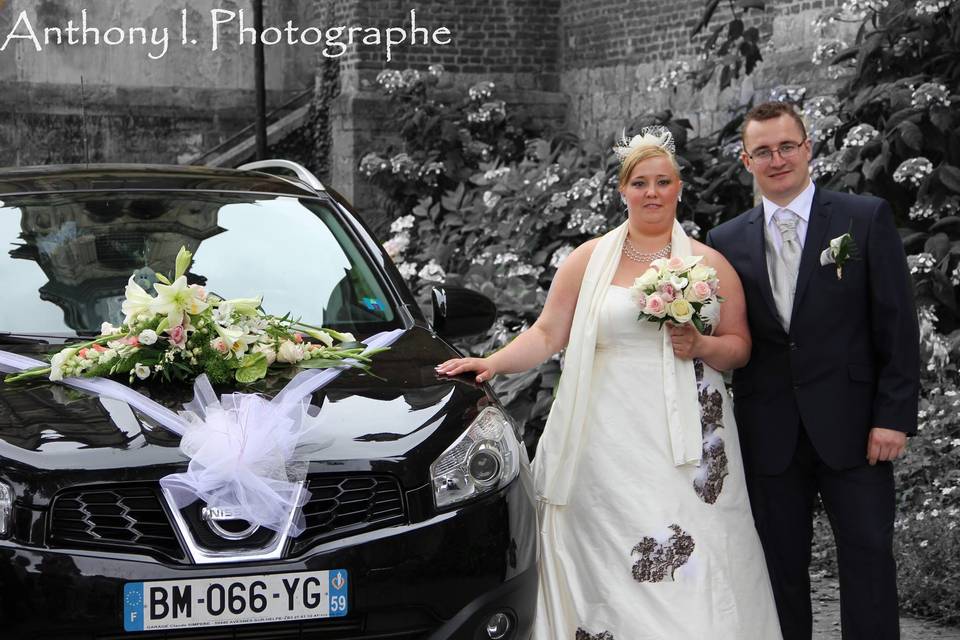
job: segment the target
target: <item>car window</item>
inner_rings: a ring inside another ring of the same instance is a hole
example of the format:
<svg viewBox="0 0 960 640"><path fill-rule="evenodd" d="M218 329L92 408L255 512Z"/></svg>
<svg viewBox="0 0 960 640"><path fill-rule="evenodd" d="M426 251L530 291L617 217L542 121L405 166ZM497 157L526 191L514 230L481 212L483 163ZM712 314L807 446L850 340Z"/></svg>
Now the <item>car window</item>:
<svg viewBox="0 0 960 640"><path fill-rule="evenodd" d="M265 312L280 315L288 312L305 322L365 335L396 326L398 322L379 271L369 263L327 204L317 200L259 194L231 194L188 192L141 193L107 192L5 196L0 211L0 287L4 300L0 307L0 332L66 334L98 331L103 321L120 324L124 288L130 275L150 292L158 272L171 277L178 248L185 245L195 256L187 281L203 285L207 291L226 299L262 295Z"/></svg>

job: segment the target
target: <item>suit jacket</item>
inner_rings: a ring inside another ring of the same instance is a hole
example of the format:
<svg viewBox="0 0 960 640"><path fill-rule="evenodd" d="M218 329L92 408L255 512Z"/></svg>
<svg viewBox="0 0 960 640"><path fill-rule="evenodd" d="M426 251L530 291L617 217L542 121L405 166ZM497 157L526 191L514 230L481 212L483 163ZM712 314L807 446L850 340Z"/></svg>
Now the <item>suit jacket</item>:
<svg viewBox="0 0 960 640"><path fill-rule="evenodd" d="M826 191L816 187L801 258L789 334L781 327L775 307L765 256L763 210L761 205L709 231L707 243L722 253L737 271L744 288L753 346L749 364L733 373L734 406L748 473L777 474L784 471L792 458L800 428L804 428L821 458L832 468L840 470L865 464L868 432L874 426L900 430L910 434L916 432L919 384L919 333L912 283L889 203L879 198ZM821 267L820 255L832 239L849 231L860 255L846 262L839 280L833 263Z"/></svg>

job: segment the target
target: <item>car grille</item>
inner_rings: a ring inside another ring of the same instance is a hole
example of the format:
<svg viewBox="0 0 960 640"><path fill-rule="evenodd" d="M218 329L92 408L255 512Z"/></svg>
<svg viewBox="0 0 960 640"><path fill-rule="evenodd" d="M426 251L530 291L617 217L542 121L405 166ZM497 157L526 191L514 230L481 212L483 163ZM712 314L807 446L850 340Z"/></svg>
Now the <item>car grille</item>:
<svg viewBox="0 0 960 640"><path fill-rule="evenodd" d="M155 488L149 485L114 485L116 486L76 489L64 491L55 498L51 512L50 538L52 543L123 550L135 553L145 553L178 560L185 559L181 547Z"/></svg>
<svg viewBox="0 0 960 640"><path fill-rule="evenodd" d="M160 497L159 489L155 484L133 485L127 484L67 489L56 496L52 505L49 540L52 544L125 551L178 561L186 558ZM406 521L402 491L396 479L388 475L317 475L307 478L311 497L304 506L305 530L294 542L292 553L299 554L321 542L371 529L402 523Z"/></svg>
<svg viewBox="0 0 960 640"><path fill-rule="evenodd" d="M305 519L305 529L294 544L294 552L299 553L323 541L369 529L384 527L405 522L404 502L398 482L392 476L342 476L323 475L310 477L307 484L312 496L303 508Z"/></svg>

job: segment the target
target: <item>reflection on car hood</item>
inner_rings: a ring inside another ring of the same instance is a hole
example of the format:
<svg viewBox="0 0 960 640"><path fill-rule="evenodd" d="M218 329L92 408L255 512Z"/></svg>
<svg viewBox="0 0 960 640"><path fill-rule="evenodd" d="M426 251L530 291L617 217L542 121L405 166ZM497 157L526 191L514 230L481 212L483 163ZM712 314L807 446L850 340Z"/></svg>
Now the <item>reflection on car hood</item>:
<svg viewBox="0 0 960 640"><path fill-rule="evenodd" d="M468 383L437 377L434 365L455 355L450 347L421 327L415 327L402 336L391 349L374 357L373 376L350 369L313 394L312 404L319 408L320 428L333 439L330 445L313 455L314 465L338 465L344 469L370 469L379 460L409 465L422 456L438 456L478 412L478 401L485 402L483 391ZM161 477L186 466L187 458L178 450L179 438L118 401L105 399L57 384L45 383L0 385L0 461L4 474L31 475L39 470L73 470L92 479L116 479L116 473L142 478L156 474ZM137 386L138 390L176 411L193 398L192 387L180 384ZM290 376L276 375L251 389L271 398L285 385ZM2 347L38 358L42 352L35 346ZM219 394L235 392L237 388L217 388ZM437 433L436 443L427 442Z"/></svg>

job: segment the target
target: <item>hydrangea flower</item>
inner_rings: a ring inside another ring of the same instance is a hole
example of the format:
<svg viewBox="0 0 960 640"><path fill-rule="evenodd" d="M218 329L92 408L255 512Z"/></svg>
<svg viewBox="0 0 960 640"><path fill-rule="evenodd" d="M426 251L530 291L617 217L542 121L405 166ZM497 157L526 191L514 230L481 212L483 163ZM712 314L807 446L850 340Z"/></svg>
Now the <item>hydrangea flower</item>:
<svg viewBox="0 0 960 640"><path fill-rule="evenodd" d="M415 219L412 214L410 214L398 218L390 225L390 231L393 233L399 233L405 230L410 229L414 226Z"/></svg>
<svg viewBox="0 0 960 640"><path fill-rule="evenodd" d="M555 250L550 260L549 265L554 268L557 268L570 254L575 249L571 244L566 244Z"/></svg>
<svg viewBox="0 0 960 640"><path fill-rule="evenodd" d="M860 20L866 17L870 13L876 13L881 11L887 7L889 3L888 0L846 0L841 7L841 15L843 19L850 20Z"/></svg>
<svg viewBox="0 0 960 640"><path fill-rule="evenodd" d="M476 101L485 100L491 97L495 86L494 82L488 81L482 81L475 84L468 89L468 94L470 99Z"/></svg>
<svg viewBox="0 0 960 640"><path fill-rule="evenodd" d="M893 175L894 181L899 183L908 182L915 187L919 186L923 179L933 171L933 166L930 160L922 156L908 159L901 163L895 171Z"/></svg>
<svg viewBox="0 0 960 640"><path fill-rule="evenodd" d="M364 176L369 177L386 170L390 168L390 161L372 152L363 156L360 162L359 170Z"/></svg>
<svg viewBox="0 0 960 640"><path fill-rule="evenodd" d="M483 179L486 181L491 181L498 180L507 176L511 173L511 168L507 166L499 168L488 170L483 175Z"/></svg>
<svg viewBox="0 0 960 640"><path fill-rule="evenodd" d="M397 233L397 234L382 244L384 249L391 259L396 260L408 247L410 243L410 235L406 232Z"/></svg>
<svg viewBox="0 0 960 640"><path fill-rule="evenodd" d="M927 108L937 106L950 106L949 92L946 86L939 83L929 82L922 84L913 91L911 103L912 107Z"/></svg>
<svg viewBox="0 0 960 640"><path fill-rule="evenodd" d="M394 174L401 174L408 177L415 173L418 169L417 163L406 153L399 153L390 159L391 169Z"/></svg>
<svg viewBox="0 0 960 640"><path fill-rule="evenodd" d="M433 176L440 176L445 170L445 166L443 162L432 161L425 164L420 168L418 173L420 177Z"/></svg>
<svg viewBox="0 0 960 640"><path fill-rule="evenodd" d="M865 145L869 142L877 138L880 134L874 127L868 124L859 124L850 129L845 136L842 147L861 147Z"/></svg>
<svg viewBox="0 0 960 640"><path fill-rule="evenodd" d="M814 181L819 180L827 176L835 174L839 169L840 165L835 156L836 154L831 155L814 159L811 165L811 176Z"/></svg>
<svg viewBox="0 0 960 640"><path fill-rule="evenodd" d="M847 48L847 43L841 40L832 40L818 44L812 56L811 62L816 65L821 65L835 57L839 53Z"/></svg>
<svg viewBox="0 0 960 640"><path fill-rule="evenodd" d="M674 61L668 64L663 74L652 76L645 89L649 92L675 87L688 78L691 73L691 67L687 61Z"/></svg>
<svg viewBox="0 0 960 640"><path fill-rule="evenodd" d="M908 214L909 218L913 220L927 220L935 217L935 210L931 204L924 202L915 202L910 208Z"/></svg>
<svg viewBox="0 0 960 640"><path fill-rule="evenodd" d="M493 265L499 265L513 263L519 261L519 257L516 253L510 252L505 252L499 253L494 257Z"/></svg>
<svg viewBox="0 0 960 640"><path fill-rule="evenodd" d="M501 198L499 194L494 193L493 191L488 190L483 193L482 198L483 204L489 209L491 209L497 205Z"/></svg>
<svg viewBox="0 0 960 640"><path fill-rule="evenodd" d="M401 276L406 280L411 280L416 274L417 276L418 269L416 264L411 262L401 262L396 265Z"/></svg>
<svg viewBox="0 0 960 640"><path fill-rule="evenodd" d="M380 72L376 78L376 83L384 90L388 93L391 94L395 92L404 86L403 77L400 71L392 69L387 69Z"/></svg>
<svg viewBox="0 0 960 640"><path fill-rule="evenodd" d="M935 15L952 4L953 0L917 0L914 10L917 15Z"/></svg>
<svg viewBox="0 0 960 640"><path fill-rule="evenodd" d="M936 265L936 261L933 255L928 252L922 252L918 254L907 256L907 261L910 273L916 275L930 273Z"/></svg>
<svg viewBox="0 0 960 640"><path fill-rule="evenodd" d="M701 227L693 220L685 220L681 222L681 225L688 236L690 236L696 239L700 238L701 231Z"/></svg>
<svg viewBox="0 0 960 640"><path fill-rule="evenodd" d="M421 268L417 275L421 280L440 281L444 281L446 278L446 274L443 268L437 263L435 259L431 259L425 266Z"/></svg>
<svg viewBox="0 0 960 640"><path fill-rule="evenodd" d="M432 64L428 66L427 73L432 76L438 78L443 74L445 70L442 64Z"/></svg>
<svg viewBox="0 0 960 640"><path fill-rule="evenodd" d="M773 101L798 103L802 101L807 91L806 87L798 85L781 85L771 90L769 98Z"/></svg>

